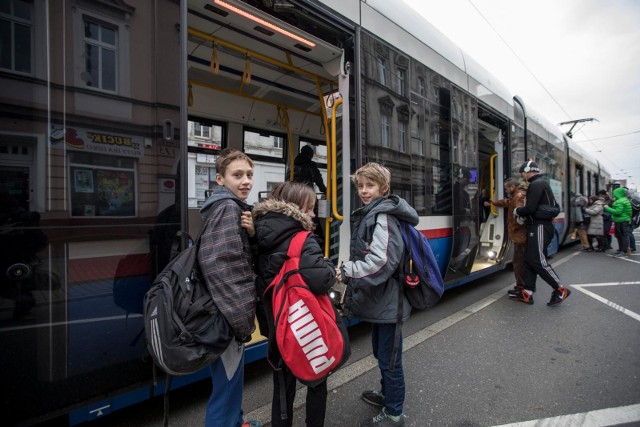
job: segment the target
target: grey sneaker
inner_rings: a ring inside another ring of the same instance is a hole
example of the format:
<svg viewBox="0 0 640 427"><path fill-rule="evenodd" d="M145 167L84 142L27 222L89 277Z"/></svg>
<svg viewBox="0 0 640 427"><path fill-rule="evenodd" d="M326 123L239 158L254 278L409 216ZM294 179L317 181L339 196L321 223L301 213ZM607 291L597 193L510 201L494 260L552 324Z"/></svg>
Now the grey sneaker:
<svg viewBox="0 0 640 427"><path fill-rule="evenodd" d="M385 399L383 394L379 391L368 390L363 392L361 396L364 401L372 405L381 407L384 406Z"/></svg>
<svg viewBox="0 0 640 427"><path fill-rule="evenodd" d="M386 408L383 408L381 412L377 415L371 419L371 418L365 420L360 423L360 427L389 427L404 426L405 422L405 415L403 414L396 416L392 416L386 412Z"/></svg>

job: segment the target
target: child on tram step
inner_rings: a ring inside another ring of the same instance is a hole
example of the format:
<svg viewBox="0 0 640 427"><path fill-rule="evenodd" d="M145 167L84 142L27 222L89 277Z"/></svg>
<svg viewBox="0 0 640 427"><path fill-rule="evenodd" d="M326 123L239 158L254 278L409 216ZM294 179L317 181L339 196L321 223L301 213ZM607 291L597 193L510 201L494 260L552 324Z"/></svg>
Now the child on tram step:
<svg viewBox="0 0 640 427"><path fill-rule="evenodd" d="M516 283L513 289L508 291L509 294L517 294L524 289L525 251L527 238L526 227L522 221L518 222L513 212L516 208L525 206L528 183L524 180L520 181L515 178L509 178L504 183L504 188L509 197L503 199L493 200L485 204L492 205L503 208L507 208L507 217L508 235L513 244L513 255L512 264Z"/></svg>
<svg viewBox="0 0 640 427"><path fill-rule="evenodd" d="M296 392L296 378L282 360L275 338L274 321L271 290L263 299L262 297L267 287L279 273L286 259L291 240L299 232L307 230L312 231L314 227L313 219L316 195L313 189L304 183L294 182L284 182L275 187L266 201L258 204L253 211L258 251L256 267L257 278L256 283L257 292L261 299L265 317L259 311L260 329L262 334L270 338L268 348L268 358L271 364L280 367L282 374L274 368L271 426L276 427L291 427L293 422L293 408ZM324 256L316 236L312 233L303 244L299 265L299 272L314 294L319 295L326 294L336 282L336 273L334 264ZM307 387L306 404L306 427L323 427L325 418L327 394L327 382L325 380L318 384ZM285 404L287 418L282 420L283 404Z"/></svg>
<svg viewBox="0 0 640 427"><path fill-rule="evenodd" d="M357 170L353 178L359 196L364 206L354 211L351 216L352 226L350 260L342 265L338 271L338 279L347 284L344 308L347 315L356 315L360 320L372 323L372 337L373 355L377 360L381 375L381 389L362 392L362 398L365 402L381 408L380 414L361 422L359 426L402 426L405 422L403 411L405 396L405 383L402 360L402 323L409 318L411 307L402 290L399 276L395 272L402 258L404 247L398 218L415 226L418 222L418 214L404 199L390 194L391 173L388 169L376 163L368 163Z"/></svg>
<svg viewBox="0 0 640 427"><path fill-rule="evenodd" d="M255 327L256 296L251 251L249 240L255 233L249 205L245 203L253 184L253 162L245 153L234 149L224 149L216 160L216 181L218 185L201 209L205 230L202 234L198 254L199 267L216 303L234 333L234 338L221 356L211 366L212 392L206 408L205 427L260 427L259 421L243 421L242 403L244 372L244 344L250 340Z"/></svg>

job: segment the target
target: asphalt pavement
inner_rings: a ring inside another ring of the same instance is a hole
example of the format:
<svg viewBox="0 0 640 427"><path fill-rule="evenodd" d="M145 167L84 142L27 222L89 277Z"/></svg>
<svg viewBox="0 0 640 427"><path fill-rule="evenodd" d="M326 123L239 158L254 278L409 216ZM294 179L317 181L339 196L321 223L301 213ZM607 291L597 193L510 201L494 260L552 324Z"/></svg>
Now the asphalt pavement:
<svg viewBox="0 0 640 427"><path fill-rule="evenodd" d="M640 425L640 252L624 258L614 258L609 254L581 252L578 245L562 249L550 260L563 282L573 292L566 301L555 307L547 307L552 288L539 280L533 306L509 300L505 291L514 285L511 268L447 292L441 302L432 309L415 313L405 325L403 357L406 385L406 426L494 426L512 424L519 427L539 425L568 426ZM373 416L379 411L360 399L362 390L379 388L379 372L371 351L369 325L361 324L350 328L352 355L347 365L330 377L325 427L357 426L360 420ZM246 366L244 404L246 418L260 419L265 427L269 425L272 381L270 368L263 360ZM170 422L172 426L202 426L211 385L208 380L170 393ZM162 426L162 399L155 399L114 413L86 426L91 427ZM304 388L299 388L295 405L294 426L304 426Z"/></svg>

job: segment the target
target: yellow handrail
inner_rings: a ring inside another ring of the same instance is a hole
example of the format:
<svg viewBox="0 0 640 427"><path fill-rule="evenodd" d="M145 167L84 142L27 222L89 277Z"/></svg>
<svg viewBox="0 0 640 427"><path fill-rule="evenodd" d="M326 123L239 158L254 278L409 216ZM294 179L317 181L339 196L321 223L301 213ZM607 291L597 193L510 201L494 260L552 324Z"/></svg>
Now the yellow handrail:
<svg viewBox="0 0 640 427"><path fill-rule="evenodd" d="M343 98L335 99L332 110L331 129L331 145L332 143L331 152L333 165L331 169L331 178L332 186L334 190L331 195L332 211L333 215L337 220L342 221L344 217L338 212L337 205L337 184L337 175L336 171L337 159L336 124L336 116L338 107L343 104Z"/></svg>
<svg viewBox="0 0 640 427"><path fill-rule="evenodd" d="M495 168L494 165L495 157L496 159L498 155L499 154L495 153L491 156L490 161L490 200L495 200L495 179L494 172ZM494 216L498 216L498 213L496 208L493 204L490 205L491 211L491 212Z"/></svg>

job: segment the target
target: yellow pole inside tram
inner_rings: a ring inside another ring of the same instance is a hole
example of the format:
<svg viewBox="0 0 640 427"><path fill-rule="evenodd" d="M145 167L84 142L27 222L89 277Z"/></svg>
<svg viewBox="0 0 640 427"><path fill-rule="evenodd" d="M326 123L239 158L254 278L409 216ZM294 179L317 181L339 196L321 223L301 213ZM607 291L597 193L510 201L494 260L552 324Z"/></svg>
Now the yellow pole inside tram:
<svg viewBox="0 0 640 427"><path fill-rule="evenodd" d="M491 200L495 200L495 174L494 176L495 167L494 163L498 155L499 154L495 153L490 157L490 194ZM490 206L491 212L494 216L499 216L496 208L492 203Z"/></svg>

